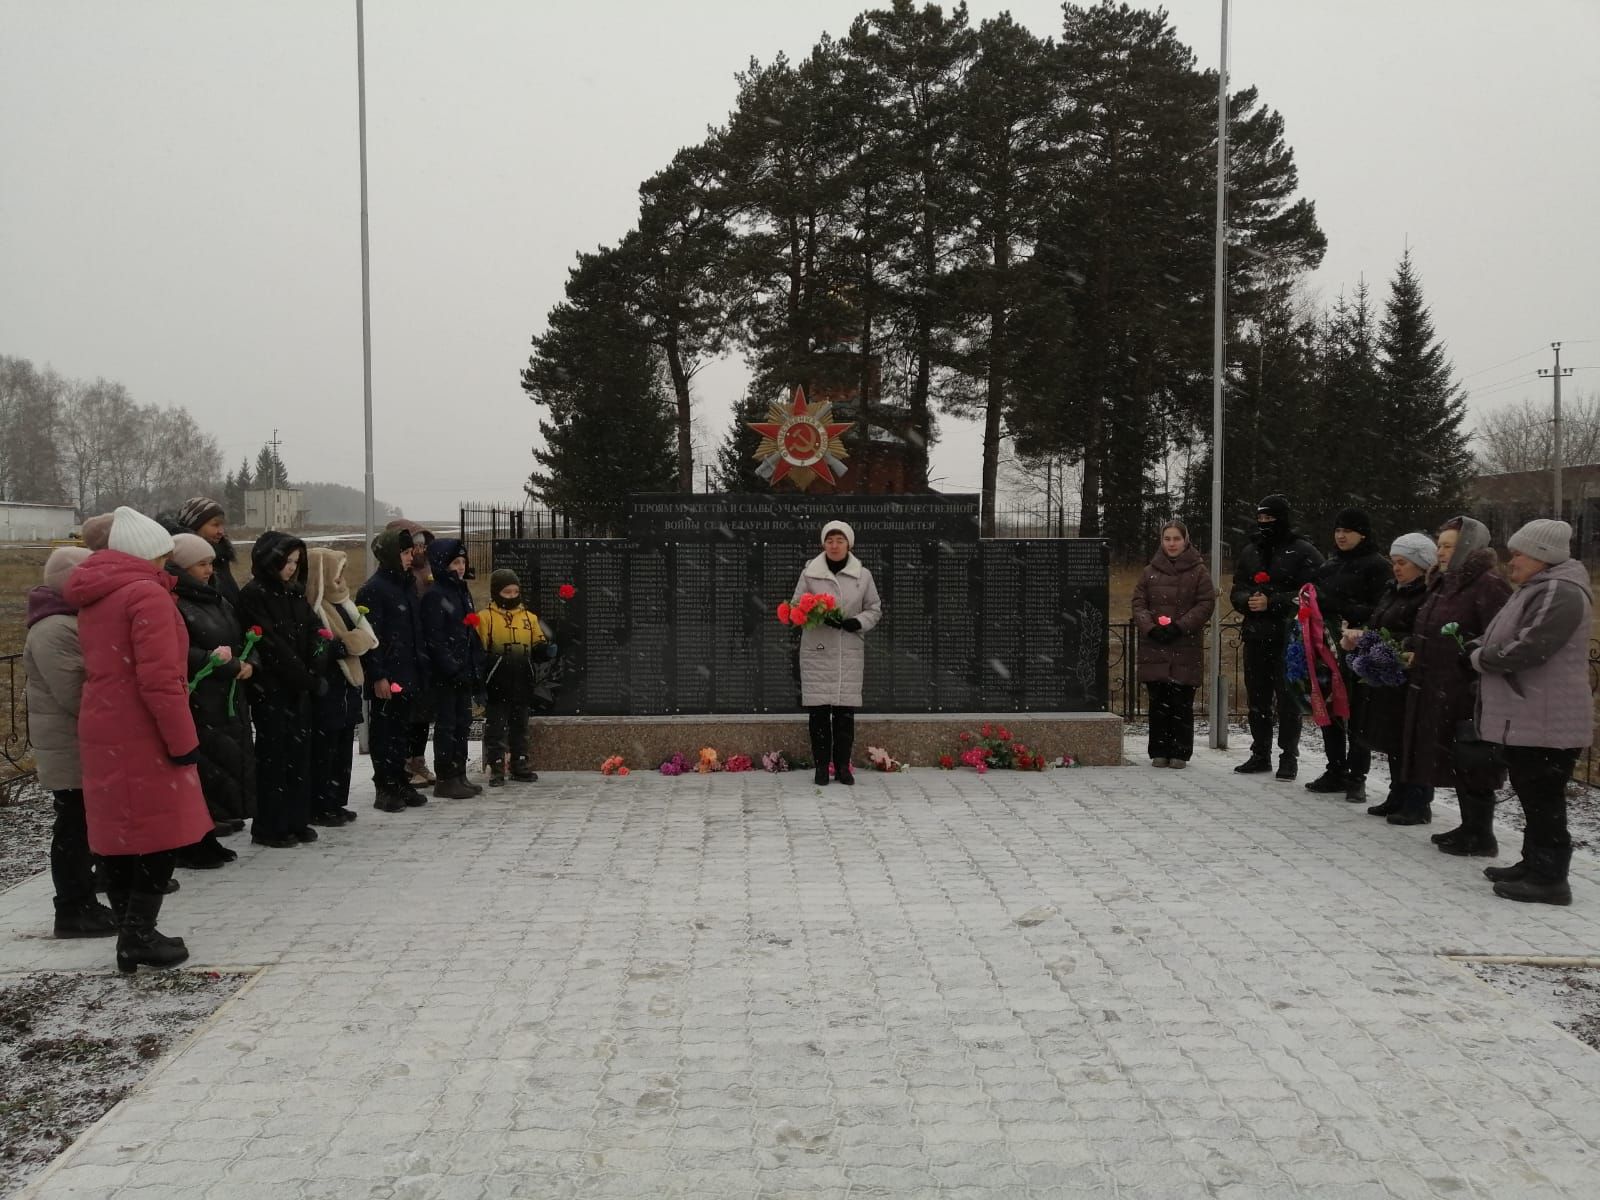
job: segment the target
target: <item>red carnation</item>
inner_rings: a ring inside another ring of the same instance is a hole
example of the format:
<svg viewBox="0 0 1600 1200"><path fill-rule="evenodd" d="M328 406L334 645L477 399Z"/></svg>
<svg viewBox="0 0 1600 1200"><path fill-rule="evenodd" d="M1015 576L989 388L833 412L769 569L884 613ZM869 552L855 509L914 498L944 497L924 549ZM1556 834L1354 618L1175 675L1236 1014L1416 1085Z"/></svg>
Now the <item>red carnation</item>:
<svg viewBox="0 0 1600 1200"><path fill-rule="evenodd" d="M790 619L791 607L788 602L780 602L777 608L777 617L780 623L788 623Z"/></svg>
<svg viewBox="0 0 1600 1200"><path fill-rule="evenodd" d="M963 731L959 736L959 741L966 742L970 741L972 736L970 732Z"/></svg>
<svg viewBox="0 0 1600 1200"><path fill-rule="evenodd" d="M1012 740L1012 734L1005 728L1003 727L998 730L998 738L1003 742L1008 742Z"/></svg>
<svg viewBox="0 0 1600 1200"><path fill-rule="evenodd" d="M1253 577L1253 582L1259 585L1263 585L1269 583L1271 579L1270 573L1264 571L1259 571Z"/></svg>
<svg viewBox="0 0 1600 1200"><path fill-rule="evenodd" d="M479 627L481 623L481 618L477 612L468 612L463 619L464 624L475 629Z"/></svg>
<svg viewBox="0 0 1600 1200"><path fill-rule="evenodd" d="M1163 616L1158 617L1157 622L1159 626L1168 626L1172 624L1172 619L1168 616L1163 615Z"/></svg>
<svg viewBox="0 0 1600 1200"><path fill-rule="evenodd" d="M816 594L809 593L801 595L798 606L803 612L808 613L817 605L820 597Z"/></svg>
<svg viewBox="0 0 1600 1200"><path fill-rule="evenodd" d="M402 685L397 682L392 682L390 685L390 690L392 694L398 694L403 691Z"/></svg>
<svg viewBox="0 0 1600 1200"><path fill-rule="evenodd" d="M250 626L249 632L258 638L263 637L263 630L261 626L257 625Z"/></svg>
<svg viewBox="0 0 1600 1200"><path fill-rule="evenodd" d="M561 600L566 601L572 600L576 595L576 588L570 584L562 584L558 589L558 595Z"/></svg>
<svg viewBox="0 0 1600 1200"><path fill-rule="evenodd" d="M802 627L806 625L807 621L806 613L799 607L797 606L791 609L790 616L791 624L797 627Z"/></svg>

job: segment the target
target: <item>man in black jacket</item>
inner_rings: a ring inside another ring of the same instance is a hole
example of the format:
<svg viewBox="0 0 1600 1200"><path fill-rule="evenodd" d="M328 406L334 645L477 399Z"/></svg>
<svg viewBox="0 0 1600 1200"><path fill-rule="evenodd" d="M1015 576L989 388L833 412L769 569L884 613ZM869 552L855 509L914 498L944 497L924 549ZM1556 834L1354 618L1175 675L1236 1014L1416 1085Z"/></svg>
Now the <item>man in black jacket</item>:
<svg viewBox="0 0 1600 1200"><path fill-rule="evenodd" d="M1315 580L1318 601L1327 629L1336 642L1343 628L1365 629L1393 574L1389 559L1373 541L1370 517L1358 508L1347 508L1336 515L1334 532L1335 551L1318 570ZM1371 761L1371 749L1350 736L1349 730L1357 725L1356 705L1366 696L1345 664L1345 654L1340 653L1340 666L1353 709L1349 721L1335 717L1321 731L1327 762L1325 773L1305 786L1312 793L1333 794L1343 792L1347 801L1357 803L1366 801L1365 782Z"/></svg>
<svg viewBox="0 0 1600 1200"><path fill-rule="evenodd" d="M426 799L410 784L406 765L409 735L413 719L413 697L422 695L428 682L428 666L418 598L412 571L413 548L410 534L389 528L375 537L371 547L378 567L357 593L357 603L368 610L367 617L379 641L378 647L362 657L363 672L370 694L369 748L377 793L375 807L388 813L425 804Z"/></svg>
<svg viewBox="0 0 1600 1200"><path fill-rule="evenodd" d="M1250 757L1234 771L1245 774L1269 771L1273 730L1276 723L1280 756L1276 778L1287 781L1296 778L1301 716L1299 706L1289 691L1283 660L1301 586L1312 581L1323 560L1317 549L1293 531L1289 500L1275 493L1264 498L1257 507L1257 532L1239 557L1229 598L1243 618L1242 638L1251 741Z"/></svg>

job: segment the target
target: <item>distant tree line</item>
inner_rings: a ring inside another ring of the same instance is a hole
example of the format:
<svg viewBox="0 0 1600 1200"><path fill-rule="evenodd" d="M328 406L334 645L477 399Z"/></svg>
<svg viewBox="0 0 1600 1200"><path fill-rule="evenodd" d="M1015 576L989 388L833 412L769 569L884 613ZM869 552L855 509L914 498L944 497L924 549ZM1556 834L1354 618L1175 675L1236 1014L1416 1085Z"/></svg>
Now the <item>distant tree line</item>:
<svg viewBox="0 0 1600 1200"><path fill-rule="evenodd" d="M1175 511L1198 512L1211 418L1211 312L1217 80L1177 38L1164 12L1066 3L1058 36L1043 39L1003 15L972 26L966 9L897 1L859 16L840 40L824 36L804 60L753 61L739 77L730 117L641 185L638 221L618 242L581 254L522 375L522 387L544 411L529 493L564 510L612 512L630 488L694 488L691 381L708 360L733 350L749 362L752 382L716 458L721 487L752 487L754 437L743 426L794 387L855 385L857 440L885 432L908 444L922 483L942 412L981 422L984 510L992 515L1005 442L1023 459L1074 465L1081 530L1132 554L1147 545L1153 522ZM1251 88L1231 95L1228 385L1230 494L1237 501L1269 482L1330 511L1364 495L1404 523L1458 502L1467 459L1460 404L1409 261L1402 261L1381 323L1362 290L1327 313L1300 312L1294 298L1327 247L1311 201L1302 197L1283 121ZM1353 443L1389 457L1377 460L1310 447L1331 412ZM1162 485L1176 456L1186 465L1177 488ZM1409 402L1433 406L1403 422L1395 415Z"/></svg>
<svg viewBox="0 0 1600 1200"><path fill-rule="evenodd" d="M0 500L71 505L83 516L126 504L152 513L215 489L221 476L221 454L215 439L200 428L185 408L137 403L122 384L100 379L89 381L69 379L22 358L0 356Z"/></svg>

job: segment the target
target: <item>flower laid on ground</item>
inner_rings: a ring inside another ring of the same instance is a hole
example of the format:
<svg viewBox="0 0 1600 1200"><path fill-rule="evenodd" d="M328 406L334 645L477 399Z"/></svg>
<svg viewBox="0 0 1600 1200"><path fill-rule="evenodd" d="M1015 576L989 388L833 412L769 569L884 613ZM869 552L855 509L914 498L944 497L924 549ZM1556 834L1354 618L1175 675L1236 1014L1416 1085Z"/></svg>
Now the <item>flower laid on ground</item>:
<svg viewBox="0 0 1600 1200"><path fill-rule="evenodd" d="M1077 766L1077 760L1075 756L1070 754L1064 754L1048 762L1047 765L1054 768L1065 768Z"/></svg>
<svg viewBox="0 0 1600 1200"><path fill-rule="evenodd" d="M1361 634L1354 649L1347 658L1350 668L1363 682L1376 687L1399 687L1406 683L1407 676L1401 648L1386 631L1368 629Z"/></svg>
<svg viewBox="0 0 1600 1200"><path fill-rule="evenodd" d="M908 770L908 764L895 759L885 748L874 746L867 746L869 762L873 769L883 772L896 772Z"/></svg>
<svg viewBox="0 0 1600 1200"><path fill-rule="evenodd" d="M963 764L972 767L980 774L986 773L988 769L988 761L991 752L986 747L974 747L962 752L960 757Z"/></svg>
<svg viewBox="0 0 1600 1200"><path fill-rule="evenodd" d="M558 589L558 596L563 601L570 601L574 599L577 593L574 586L569 583L560 585Z"/></svg>
<svg viewBox="0 0 1600 1200"><path fill-rule="evenodd" d="M661 763L659 767L660 774L671 777L687 773L693 769L688 759L680 752L674 752L671 757Z"/></svg>
<svg viewBox="0 0 1600 1200"><path fill-rule="evenodd" d="M986 721L975 734L970 731L960 731L958 751L955 762L985 771L989 769L1043 769L1034 761L1041 756L1023 744L1007 727Z"/></svg>
<svg viewBox="0 0 1600 1200"><path fill-rule="evenodd" d="M713 773L723 769L719 759L718 753L714 748L704 747L698 753L698 761L695 767L697 773Z"/></svg>
<svg viewBox="0 0 1600 1200"><path fill-rule="evenodd" d="M948 770L954 769L956 764L954 758L948 754L939 755L938 764L941 769Z"/></svg>
<svg viewBox="0 0 1600 1200"><path fill-rule="evenodd" d="M731 773L746 772L753 769L753 761L749 756L741 754L732 754L726 759L723 769Z"/></svg>
<svg viewBox="0 0 1600 1200"><path fill-rule="evenodd" d="M600 767L600 771L603 776L627 776L629 772L622 755L613 755L604 760Z"/></svg>
<svg viewBox="0 0 1600 1200"><path fill-rule="evenodd" d="M827 617L837 606L835 598L830 593L804 593L792 604L784 601L777 606L776 614L779 621L797 628L816 627L825 624Z"/></svg>
<svg viewBox="0 0 1600 1200"><path fill-rule="evenodd" d="M792 769L790 762L781 750L771 750L761 754L761 761L763 770L770 773L786 772Z"/></svg>

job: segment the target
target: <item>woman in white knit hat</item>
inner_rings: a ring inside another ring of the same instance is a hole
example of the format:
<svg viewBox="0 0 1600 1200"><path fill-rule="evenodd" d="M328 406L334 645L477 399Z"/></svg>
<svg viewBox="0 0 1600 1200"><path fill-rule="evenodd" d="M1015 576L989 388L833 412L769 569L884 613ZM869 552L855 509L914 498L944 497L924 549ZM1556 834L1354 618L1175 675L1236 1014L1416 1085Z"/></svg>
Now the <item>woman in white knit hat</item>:
<svg viewBox="0 0 1600 1200"><path fill-rule="evenodd" d="M1571 556L1572 527L1564 521L1545 519L1527 523L1508 540L1511 579L1518 589L1491 622L1470 658L1481 677L1477 726L1483 739L1501 745L1511 784L1524 808L1525 828L1522 858L1514 867L1485 869L1497 895L1519 901L1566 905L1572 901L1567 873L1573 849L1567 827L1566 788L1578 759L1594 738L1588 659L1593 600L1588 570Z"/></svg>
<svg viewBox="0 0 1600 1200"><path fill-rule="evenodd" d="M105 550L90 556L70 574L63 592L67 601L79 609L79 637L86 669L78 722L89 849L104 860L111 906L119 925L116 965L126 973L142 965L170 968L189 957L182 940L163 936L155 926L175 863L177 849L200 841L212 828L196 770L199 742L187 697L188 636L173 599L176 580L163 568L174 547L171 535L157 522L125 506L116 510Z"/></svg>
<svg viewBox="0 0 1600 1200"><path fill-rule="evenodd" d="M802 595L822 593L833 596L835 604L824 626L804 628L800 651L802 703L810 712L810 735L817 785L828 784L830 762L838 783L854 784L850 756L853 745L855 710L862 706L865 652L864 637L882 618L881 602L871 573L853 553L855 533L847 523L833 520L821 532L822 553L810 561L801 573L791 604L798 604Z"/></svg>

